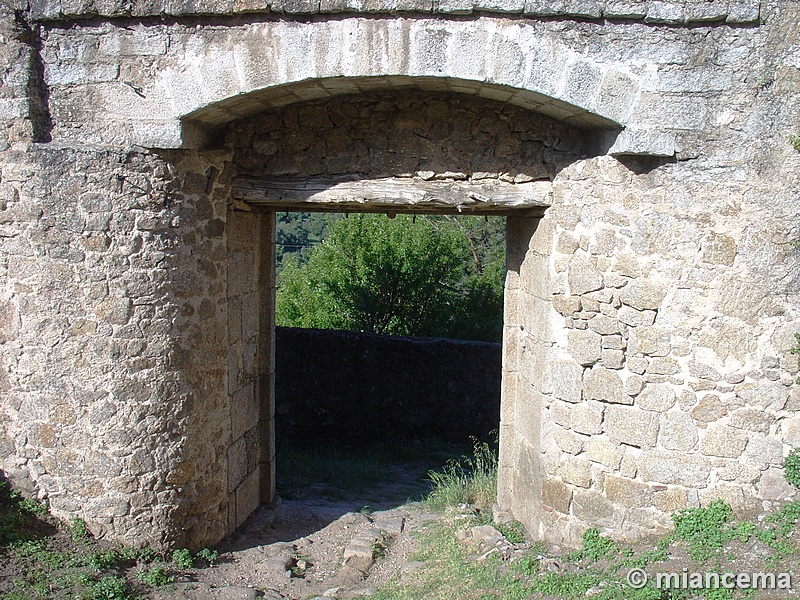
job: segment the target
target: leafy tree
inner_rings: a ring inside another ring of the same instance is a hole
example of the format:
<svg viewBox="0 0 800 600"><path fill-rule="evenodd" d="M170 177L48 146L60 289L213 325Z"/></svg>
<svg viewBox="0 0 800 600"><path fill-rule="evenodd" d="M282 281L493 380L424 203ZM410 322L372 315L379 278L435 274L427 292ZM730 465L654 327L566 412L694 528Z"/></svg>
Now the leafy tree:
<svg viewBox="0 0 800 600"><path fill-rule="evenodd" d="M279 279L276 315L278 324L286 326L346 329L380 334L437 336L499 341L502 328L502 279L504 271L504 238L502 218L493 220L401 215L393 219L380 215L355 214L331 223L327 238L309 253L307 263L285 261Z"/></svg>

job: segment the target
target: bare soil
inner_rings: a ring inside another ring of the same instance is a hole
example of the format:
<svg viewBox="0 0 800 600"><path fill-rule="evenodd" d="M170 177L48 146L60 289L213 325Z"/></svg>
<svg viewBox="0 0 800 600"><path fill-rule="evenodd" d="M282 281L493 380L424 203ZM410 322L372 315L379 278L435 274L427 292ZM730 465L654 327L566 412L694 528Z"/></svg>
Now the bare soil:
<svg viewBox="0 0 800 600"><path fill-rule="evenodd" d="M170 585L153 591L148 597L154 600L222 600L251 597L254 590L257 596L276 599L337 598L368 596L379 586L395 576L401 577L420 566L409 559L416 548L415 532L443 516L425 508L417 499L429 490L423 478L430 465L424 462L390 467L385 482L370 490L368 495L340 490L332 500L329 486L311 484L299 498L281 501L278 507L261 507L236 534L217 547L219 558L215 566L185 571ZM387 533L376 550L376 562L344 559L345 549L352 540L384 520L402 518L402 531Z"/></svg>

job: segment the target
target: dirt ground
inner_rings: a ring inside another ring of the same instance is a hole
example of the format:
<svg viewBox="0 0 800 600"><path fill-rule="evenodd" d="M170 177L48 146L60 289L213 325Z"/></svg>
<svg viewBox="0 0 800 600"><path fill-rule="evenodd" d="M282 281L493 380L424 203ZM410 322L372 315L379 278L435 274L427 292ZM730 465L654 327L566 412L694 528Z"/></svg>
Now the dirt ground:
<svg viewBox="0 0 800 600"><path fill-rule="evenodd" d="M272 599L347 598L366 596L393 577L410 573L420 565L409 560L416 547L414 533L442 516L426 509L422 503L408 499L418 498L429 489L424 477L428 464L396 466L385 482L366 495L353 493L343 498L331 498L326 486L308 486L300 497L282 501L276 510L262 506L234 536L217 547L219 558L215 566L189 570L169 586L155 591L149 597L155 600L227 600L263 597ZM360 555L344 559L349 545L357 538L368 541L376 537L372 543L376 559L373 563Z"/></svg>

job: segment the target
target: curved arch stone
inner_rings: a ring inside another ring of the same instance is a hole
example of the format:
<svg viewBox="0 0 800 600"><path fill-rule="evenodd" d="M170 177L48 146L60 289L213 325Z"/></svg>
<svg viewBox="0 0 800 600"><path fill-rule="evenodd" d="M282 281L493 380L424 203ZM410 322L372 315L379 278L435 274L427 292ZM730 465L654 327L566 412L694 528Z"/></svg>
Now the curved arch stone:
<svg viewBox="0 0 800 600"><path fill-rule="evenodd" d="M353 19L307 22L283 21L253 25L240 39L207 38L207 42L187 47L180 64L163 70L160 81L172 103L173 114L186 122L215 125L289 103L342 94L407 87L472 94L526 107L581 127L617 128L628 118L639 84L631 75L582 57L550 36L545 38L521 21L485 18L469 21L445 21L430 19ZM180 143L192 144L187 138Z"/></svg>
<svg viewBox="0 0 800 600"><path fill-rule="evenodd" d="M160 123L151 119L152 130L141 129L135 143L147 146L196 147L202 140L197 131L289 103L342 94L407 87L472 94L525 107L584 128L618 129L628 121L640 86L636 76L611 65L595 62L524 21L495 18L456 21L432 19L371 19L359 18L305 22L281 21L253 24L244 29L235 28L201 39L187 38L173 49L139 104L145 106L151 96L161 97Z"/></svg>

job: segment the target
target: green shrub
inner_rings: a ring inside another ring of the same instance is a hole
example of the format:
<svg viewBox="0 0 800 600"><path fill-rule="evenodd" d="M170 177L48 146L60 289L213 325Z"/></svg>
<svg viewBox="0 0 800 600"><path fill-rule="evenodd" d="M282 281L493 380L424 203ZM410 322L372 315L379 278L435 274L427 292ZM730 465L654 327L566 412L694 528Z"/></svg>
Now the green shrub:
<svg viewBox="0 0 800 600"><path fill-rule="evenodd" d="M88 586L83 595L84 600L131 600L136 597L134 593L123 578L115 576L107 576L94 581L88 582Z"/></svg>

